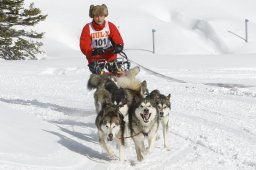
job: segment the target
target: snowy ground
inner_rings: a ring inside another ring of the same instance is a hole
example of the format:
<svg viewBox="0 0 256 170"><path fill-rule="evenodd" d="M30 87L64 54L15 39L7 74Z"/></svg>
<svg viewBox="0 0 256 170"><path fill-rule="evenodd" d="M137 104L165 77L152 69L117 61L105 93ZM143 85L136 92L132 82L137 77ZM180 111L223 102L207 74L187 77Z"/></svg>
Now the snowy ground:
<svg viewBox="0 0 256 170"><path fill-rule="evenodd" d="M252 5L256 5L253 0L237 0L215 1L191 0L189 4L179 0L139 1L137 6L133 5L136 1L84 1L80 0L76 3L66 0L59 4L58 10L54 9L51 0L36 0L35 5L41 7L49 16L46 22L38 28L46 32L45 47L46 53L40 61L0 61L0 170L99 170L103 169L116 170L124 169L131 170L191 170L256 170L256 52L255 48L256 40L256 32L250 31L250 43L246 43L226 31L230 30L240 35L244 34L243 19L248 16L251 30L256 30L255 19L256 13ZM142 70L138 77L141 81L147 79L149 90L159 89L163 93L172 95L172 111L170 117L170 139L171 151L164 150L162 137L156 142L156 149L141 162L136 161L134 145L130 143L126 149L126 161L122 163L108 159L106 153L99 147L97 132L94 122L96 117L93 98L93 91L88 91L86 86L89 75L86 60L79 50L78 41L83 23L90 21L87 16L88 4L108 4L111 10L109 18L119 25L126 44L126 52L131 60L141 65ZM157 28L157 53L153 54L143 51L130 49L139 48L151 50L151 28ZM138 30L130 23L139 24ZM198 23L197 28L190 28ZM130 10L130 13L124 13L125 10ZM234 13L230 12L235 9Z"/></svg>
<svg viewBox="0 0 256 170"><path fill-rule="evenodd" d="M0 63L0 87L1 91L0 98L1 115L0 124L1 143L0 148L0 169L125 169L233 169L256 169L256 87L256 69L244 65L239 68L226 68L192 69L178 68L171 64L169 69L159 68L157 71L171 77L188 82L189 83L180 83L170 80L166 77L161 77L143 69L139 75L139 79L148 81L149 89L159 89L166 94L172 93L172 113L170 117L170 135L171 151L164 151L162 138L157 142L155 151L142 162L137 162L133 145L127 146L127 160L123 165L117 161L110 161L99 146L96 128L94 122L96 116L93 103L93 91L89 92L86 88L86 84L89 74L81 59L76 58L71 60L66 59L61 62L57 60L23 61L12 62L6 61Z"/></svg>

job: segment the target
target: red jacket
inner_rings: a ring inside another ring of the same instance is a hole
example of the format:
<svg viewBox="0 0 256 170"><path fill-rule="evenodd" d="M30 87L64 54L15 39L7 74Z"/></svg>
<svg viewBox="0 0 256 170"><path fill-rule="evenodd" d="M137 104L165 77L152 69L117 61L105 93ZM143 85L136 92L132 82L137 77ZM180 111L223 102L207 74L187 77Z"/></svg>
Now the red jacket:
<svg viewBox="0 0 256 170"><path fill-rule="evenodd" d="M91 54L93 49L92 46L92 38L90 34L90 30L89 25L91 23L87 23L84 27L81 34L80 41L80 48L83 53L86 57L89 63L93 63L94 62L94 58L96 57L96 61L98 59L105 59L108 61L112 61L116 59L117 58L117 54L115 54L111 51L108 52L99 56L93 56ZM114 24L108 21L110 33L109 36L115 44L119 44L124 45L123 40L118 30ZM96 24L93 20L92 22L92 26L96 31L100 31L101 30L105 27L106 21L101 25Z"/></svg>

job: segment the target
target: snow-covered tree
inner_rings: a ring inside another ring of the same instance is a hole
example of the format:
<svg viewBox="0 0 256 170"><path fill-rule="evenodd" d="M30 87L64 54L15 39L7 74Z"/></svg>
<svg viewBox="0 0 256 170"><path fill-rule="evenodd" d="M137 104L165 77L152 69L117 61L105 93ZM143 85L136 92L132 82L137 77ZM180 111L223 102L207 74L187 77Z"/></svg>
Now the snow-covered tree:
<svg viewBox="0 0 256 170"><path fill-rule="evenodd" d="M46 19L47 15L42 15L40 8L35 8L33 3L26 9L24 6L24 0L0 0L0 58L8 60L32 59L36 59L36 54L44 52L39 49L43 44L35 40L43 38L44 33L38 33L33 30L29 30L29 28Z"/></svg>

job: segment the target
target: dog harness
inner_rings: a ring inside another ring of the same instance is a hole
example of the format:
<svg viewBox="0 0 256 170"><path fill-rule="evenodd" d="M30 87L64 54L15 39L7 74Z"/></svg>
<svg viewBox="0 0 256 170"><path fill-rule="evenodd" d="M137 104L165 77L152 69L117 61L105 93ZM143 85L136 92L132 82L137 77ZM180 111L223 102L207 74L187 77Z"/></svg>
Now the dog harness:
<svg viewBox="0 0 256 170"><path fill-rule="evenodd" d="M134 137L140 134L142 132L139 132L130 136L125 136L124 139L126 139ZM118 139L123 139L121 138L120 138Z"/></svg>

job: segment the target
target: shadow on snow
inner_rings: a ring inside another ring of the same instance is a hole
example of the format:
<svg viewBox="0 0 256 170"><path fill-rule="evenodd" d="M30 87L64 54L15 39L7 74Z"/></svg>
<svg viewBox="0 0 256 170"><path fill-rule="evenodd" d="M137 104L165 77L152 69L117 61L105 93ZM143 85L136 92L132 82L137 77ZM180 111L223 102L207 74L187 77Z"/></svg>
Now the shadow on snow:
<svg viewBox="0 0 256 170"><path fill-rule="evenodd" d="M58 136L61 139L57 142L62 145L68 149L72 151L85 156L89 158L88 159L94 160L95 162L95 159L100 160L105 160L109 161L109 160L105 154L100 153L93 149L78 142L59 133L51 131L43 130L54 135Z"/></svg>
<svg viewBox="0 0 256 170"><path fill-rule="evenodd" d="M64 113L66 115L71 115L69 116L76 115L81 115L87 114L86 111L86 110L74 108L64 107L66 106L61 106L56 104L40 102L37 100L31 100L13 99L8 99L0 98L0 101L3 102L13 104L17 104L29 106L33 106L41 108L50 108L52 110Z"/></svg>

